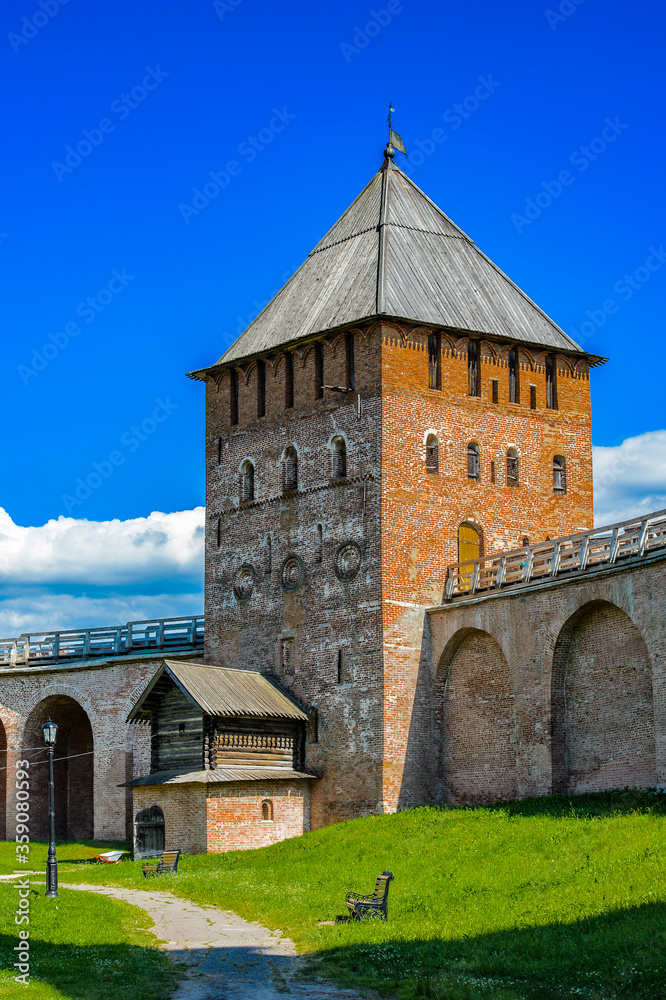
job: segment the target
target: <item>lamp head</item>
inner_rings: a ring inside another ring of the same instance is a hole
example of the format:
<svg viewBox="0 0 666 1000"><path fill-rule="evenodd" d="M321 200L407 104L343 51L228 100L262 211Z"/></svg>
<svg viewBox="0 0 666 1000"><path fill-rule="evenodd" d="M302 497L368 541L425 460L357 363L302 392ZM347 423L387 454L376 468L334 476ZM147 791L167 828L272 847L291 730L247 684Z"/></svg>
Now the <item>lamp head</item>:
<svg viewBox="0 0 666 1000"><path fill-rule="evenodd" d="M56 743L57 725L49 719L43 724L42 728L45 742L47 746L52 746Z"/></svg>

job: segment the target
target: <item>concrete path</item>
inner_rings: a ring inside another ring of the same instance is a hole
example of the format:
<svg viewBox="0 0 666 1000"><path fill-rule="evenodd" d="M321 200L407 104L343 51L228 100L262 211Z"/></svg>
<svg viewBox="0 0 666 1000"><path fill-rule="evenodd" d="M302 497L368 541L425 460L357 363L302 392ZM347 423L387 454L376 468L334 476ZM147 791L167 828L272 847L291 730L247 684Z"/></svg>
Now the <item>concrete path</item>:
<svg viewBox="0 0 666 1000"><path fill-rule="evenodd" d="M359 1000L362 994L339 988L321 981L306 981L298 976L300 961L294 945L278 931L271 932L258 924L248 922L232 913L194 904L168 892L117 888L106 886L62 883L63 888L96 892L125 901L146 911L154 922L153 932L175 961L186 962L189 968L186 976L175 992L172 1000L286 1000L292 998L319 1000Z"/></svg>

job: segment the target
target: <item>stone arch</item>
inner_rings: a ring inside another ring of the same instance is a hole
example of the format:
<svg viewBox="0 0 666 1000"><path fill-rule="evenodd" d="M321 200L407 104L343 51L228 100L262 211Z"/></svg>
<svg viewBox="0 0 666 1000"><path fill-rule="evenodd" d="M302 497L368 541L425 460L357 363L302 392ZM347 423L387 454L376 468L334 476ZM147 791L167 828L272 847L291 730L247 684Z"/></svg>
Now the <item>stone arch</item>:
<svg viewBox="0 0 666 1000"><path fill-rule="evenodd" d="M457 803L479 803L515 798L517 794L516 746L514 700L506 657L497 641L487 632L474 628L464 628L454 635L444 650L435 682L436 729L438 733L439 781L442 798Z"/></svg>
<svg viewBox="0 0 666 1000"><path fill-rule="evenodd" d="M7 790L8 742L4 723L0 719L0 841L6 840L7 826Z"/></svg>
<svg viewBox="0 0 666 1000"><path fill-rule="evenodd" d="M94 776L93 733L88 714L75 698L62 694L52 694L38 703L31 711L25 725L23 746L38 748L45 746L41 726L50 717L58 726L57 740L54 752L54 791L56 838L61 839L94 839L94 805L93 788ZM46 839L48 835L48 765L46 752L31 751L30 755L31 835L36 839Z"/></svg>
<svg viewBox="0 0 666 1000"><path fill-rule="evenodd" d="M586 603L562 625L554 650L551 689L551 748L553 792L581 792L628 786L643 787L656 785L656 762L651 662L644 639L632 619L614 603L599 600Z"/></svg>

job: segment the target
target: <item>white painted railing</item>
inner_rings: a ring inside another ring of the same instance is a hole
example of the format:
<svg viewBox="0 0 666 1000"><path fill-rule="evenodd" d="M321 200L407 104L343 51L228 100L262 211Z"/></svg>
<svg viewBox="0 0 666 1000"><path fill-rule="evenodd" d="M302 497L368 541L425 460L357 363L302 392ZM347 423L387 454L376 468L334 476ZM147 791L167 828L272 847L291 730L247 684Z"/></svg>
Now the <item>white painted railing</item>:
<svg viewBox="0 0 666 1000"><path fill-rule="evenodd" d="M62 630L46 632L25 633L18 637L0 640L0 666L34 665L46 661L58 661L124 654L134 652L198 646L203 645L204 627L204 615L193 616L129 622L121 626Z"/></svg>
<svg viewBox="0 0 666 1000"><path fill-rule="evenodd" d="M445 602L457 596L498 589L514 584L528 583L534 579L560 576L566 573L579 573L604 564L609 565L630 557L643 557L655 550L666 547L666 508L640 517L576 534L448 566L444 595Z"/></svg>

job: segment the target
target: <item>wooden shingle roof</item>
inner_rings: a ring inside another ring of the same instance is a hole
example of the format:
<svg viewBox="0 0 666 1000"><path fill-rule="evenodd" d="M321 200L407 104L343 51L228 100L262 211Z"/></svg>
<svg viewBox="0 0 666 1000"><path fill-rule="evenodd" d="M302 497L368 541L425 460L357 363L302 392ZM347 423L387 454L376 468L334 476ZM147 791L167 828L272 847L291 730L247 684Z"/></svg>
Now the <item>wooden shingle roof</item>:
<svg viewBox="0 0 666 1000"><path fill-rule="evenodd" d="M127 717L128 722L146 721L149 717L154 702L153 691L158 696L159 682L166 673L183 692L204 714L213 716L282 718L307 721L308 717L302 709L268 677L255 671L197 664L185 661L165 660L145 689Z"/></svg>
<svg viewBox="0 0 666 1000"><path fill-rule="evenodd" d="M391 160L385 160L383 167L313 250L307 259L213 367L267 353L308 336L378 317L410 321L517 341L554 350L583 353L580 347L484 254ZM206 370L191 374L203 378Z"/></svg>

